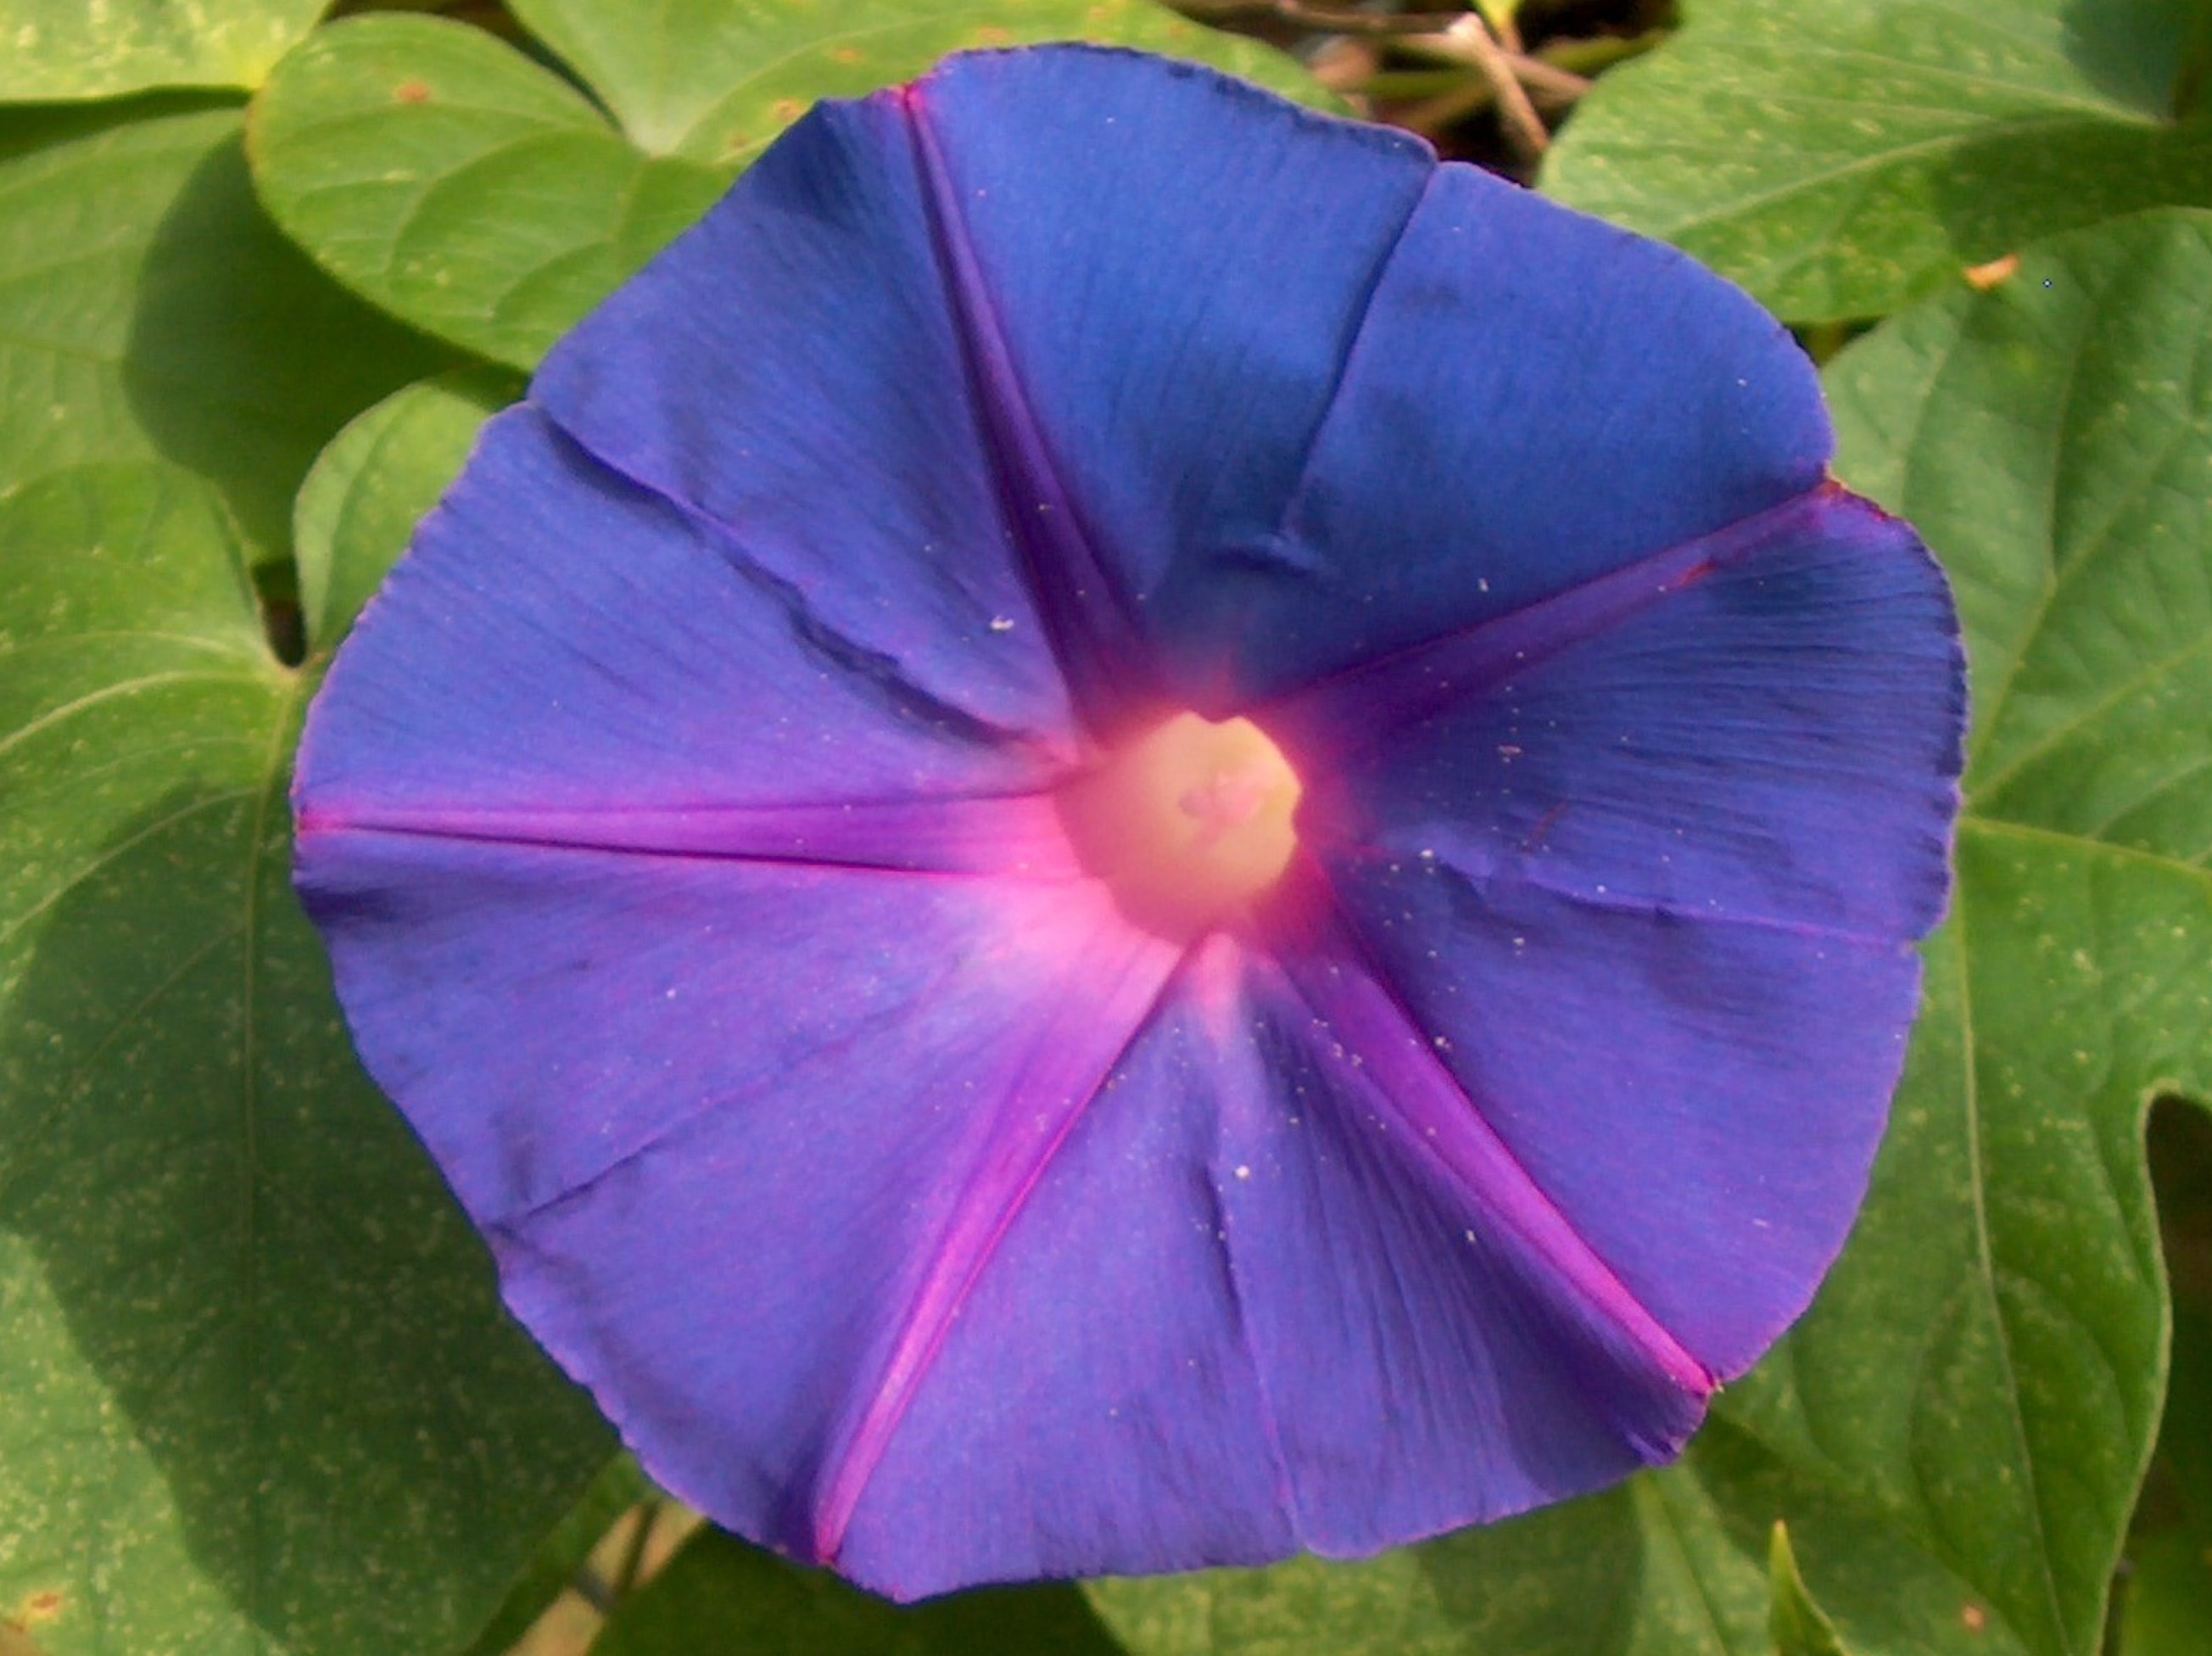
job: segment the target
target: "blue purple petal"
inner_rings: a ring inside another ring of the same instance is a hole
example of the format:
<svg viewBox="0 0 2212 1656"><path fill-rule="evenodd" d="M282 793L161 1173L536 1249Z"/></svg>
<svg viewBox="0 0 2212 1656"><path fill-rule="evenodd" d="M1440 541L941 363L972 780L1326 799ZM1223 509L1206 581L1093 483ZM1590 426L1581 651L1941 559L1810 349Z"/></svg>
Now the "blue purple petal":
<svg viewBox="0 0 2212 1656"><path fill-rule="evenodd" d="M1917 999L1917 939L1941 916L1963 724L1961 671L1949 599L1933 563L1905 527L1838 491L1823 490L1715 539L1315 688L1283 709L1328 779L1314 806L1331 884L1370 958L1511 1154L1643 1304L1723 1379L1739 1374L1801 1311L1856 1214Z"/></svg>
<svg viewBox="0 0 2212 1656"><path fill-rule="evenodd" d="M728 532L765 577L784 586L823 633L858 655L885 658L922 692L994 725L1032 731L1067 728L1066 688L1053 661L968 381L967 351L944 283L913 138L898 96L817 107L757 162L734 193L554 349L532 384L532 397L568 435L609 467Z"/></svg>
<svg viewBox="0 0 2212 1656"><path fill-rule="evenodd" d="M1038 456L1012 480L1014 510L1071 514L1109 591L1088 595L1122 609L1133 636L1157 635L1164 599L1200 570L1279 563L1279 527L1378 278L1436 170L1427 147L1405 135L1319 119L1243 84L1200 70L1110 52L1068 51L1038 56L981 55L951 60L908 98L967 330L987 344L981 387ZM1174 686L1177 698L1219 701L1226 685Z"/></svg>
<svg viewBox="0 0 2212 1656"><path fill-rule="evenodd" d="M1441 167L1415 140L1313 117L1218 76L1116 53L1072 51L1036 60L989 55L951 61L910 96L912 119L941 186L944 231L974 275L963 319L1003 345L986 401L1015 401L1122 606L1133 609L1176 700L1218 712L1369 655L1517 607L1778 505L1819 484L1832 444L1813 368L1786 332L1742 293L1674 251L1559 209L1469 167Z"/></svg>
<svg viewBox="0 0 2212 1656"><path fill-rule="evenodd" d="M989 723L977 697L931 695L897 657L855 649L731 534L608 471L526 405L490 423L464 477L420 529L414 548L364 614L314 710L303 746L305 830L325 816L394 826L465 811L538 817L599 815L602 836L635 833L625 819L695 812L740 835L756 824L774 849L868 804L1033 790L1073 752L1065 707L1039 706L1036 727L1010 730ZM968 652L979 682L1007 663L1046 683L1053 669L1040 639L982 634ZM948 661L960 647L911 621L903 632Z"/></svg>
<svg viewBox="0 0 2212 1656"><path fill-rule="evenodd" d="M675 1491L738 1530L905 1598L982 1580L1357 1554L1589 1489L1678 1450L1707 1403L1802 1308L1856 1211L1911 1014L1917 938L1942 906L1963 709L1955 624L1939 575L1909 531L1825 481L1829 439L1809 364L1743 295L1675 255L1433 158L1414 141L1310 116L1212 75L1124 54L1066 50L957 58L918 86L809 116L701 224L553 353L524 408L501 417L338 659L301 747L299 887L327 934L357 1044L493 1241L511 1302ZM1193 941L1150 930L1083 866L1054 795L1139 715L1248 713L1304 782L1293 872L1258 909Z"/></svg>
<svg viewBox="0 0 2212 1656"><path fill-rule="evenodd" d="M1781 504L1820 483L1833 442L1812 365L1784 329L1744 294L1677 252L1551 204L1475 169L1441 169L1382 277L1299 489L1285 509L1284 543L1310 577L1227 585L1194 604L1176 648L1204 649L1214 628L1231 628L1240 684L1262 695L1291 687L1316 674L1521 608Z"/></svg>

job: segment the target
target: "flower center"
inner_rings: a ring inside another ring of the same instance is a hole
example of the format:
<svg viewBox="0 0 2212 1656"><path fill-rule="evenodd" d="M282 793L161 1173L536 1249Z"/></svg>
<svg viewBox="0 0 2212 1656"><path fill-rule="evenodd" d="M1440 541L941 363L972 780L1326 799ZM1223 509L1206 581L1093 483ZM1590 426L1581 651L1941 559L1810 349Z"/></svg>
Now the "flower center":
<svg viewBox="0 0 2212 1656"><path fill-rule="evenodd" d="M1113 750L1105 761L1061 790L1059 807L1083 866L1113 887L1126 912L1140 923L1174 935L1193 935L1263 894L1282 874L1297 843L1292 819L1302 791L1299 781L1276 745L1257 726L1241 717L1217 723L1184 711Z"/></svg>

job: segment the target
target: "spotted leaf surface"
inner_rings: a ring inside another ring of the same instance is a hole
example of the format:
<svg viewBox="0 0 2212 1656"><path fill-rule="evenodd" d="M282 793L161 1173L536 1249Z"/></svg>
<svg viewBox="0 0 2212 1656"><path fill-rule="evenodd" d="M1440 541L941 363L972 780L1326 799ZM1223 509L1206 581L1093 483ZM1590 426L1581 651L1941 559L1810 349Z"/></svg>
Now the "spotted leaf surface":
<svg viewBox="0 0 2212 1656"><path fill-rule="evenodd" d="M453 1647L468 1636L605 1449L592 1415L498 1310L483 1251L350 1055L319 949L289 892L285 793L297 721L321 667L286 667L264 642L235 524L208 484L152 462L58 470L0 498L0 1618L21 1623L47 1656L133 1651L362 1653Z"/></svg>
<svg viewBox="0 0 2212 1656"><path fill-rule="evenodd" d="M1740 282L1790 320L1881 316L1967 267L1997 259L2036 238L2160 204L2212 204L2212 124L2193 106L2191 8L2162 0L1979 0L1971 6L1913 0L1698 0L1676 41L1607 78L1577 113L1546 171L1545 187L1567 203L1676 243Z"/></svg>

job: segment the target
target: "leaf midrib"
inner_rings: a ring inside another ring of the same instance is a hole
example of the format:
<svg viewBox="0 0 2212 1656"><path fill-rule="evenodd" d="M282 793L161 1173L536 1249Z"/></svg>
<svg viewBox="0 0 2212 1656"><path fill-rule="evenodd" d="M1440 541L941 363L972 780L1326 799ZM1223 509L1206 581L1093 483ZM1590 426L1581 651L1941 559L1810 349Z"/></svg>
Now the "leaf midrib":
<svg viewBox="0 0 2212 1656"><path fill-rule="evenodd" d="M2208 900L2212 900L2212 869L2162 852L2029 822L1971 813L1960 819L1961 833L1973 831L2023 839L2086 856L2102 856L2185 880L2203 891Z"/></svg>
<svg viewBox="0 0 2212 1656"><path fill-rule="evenodd" d="M2035 1558L2051 1622L2047 1641L2025 1637L1976 1563L1958 1555L1928 1525L1881 1495L1845 1482L1834 1464L1808 1461L1731 1414L1728 1422L1781 1464L1808 1476L1848 1507L1899 1528L1953 1575L1980 1593L2011 1638L2026 1649L2065 1650L2067 1645L2063 1601L2046 1534L2034 1459L2028 1448L2009 1331L1997 1294L1986 1199L1985 1157L1982 1151L1967 934L1969 895L1963 886L1955 897L1952 928L1946 935L1958 953L1962 1059L1966 1076L1962 1093L1971 1143L1968 1160L1977 1260L1976 1284L1985 1297L2006 1373L2014 1379L2003 1395L2024 1495L2033 1520ZM2188 880L2212 903L2212 870L2153 851L2035 825L1968 814L1960 822L1960 835L1981 834L2026 842L2049 853L2106 858Z"/></svg>
<svg viewBox="0 0 2212 1656"><path fill-rule="evenodd" d="M2066 113L2011 121L1991 121L1967 134L1951 133L1869 155L1862 155L1835 167L1797 175L1773 189L1730 198L1724 204L1679 219L1650 222L1644 228L1650 233L1674 240L1684 234L1752 216L1754 211L1855 175L1877 172L1926 154L1994 139L2025 140L2033 135L2084 124L2081 116Z"/></svg>

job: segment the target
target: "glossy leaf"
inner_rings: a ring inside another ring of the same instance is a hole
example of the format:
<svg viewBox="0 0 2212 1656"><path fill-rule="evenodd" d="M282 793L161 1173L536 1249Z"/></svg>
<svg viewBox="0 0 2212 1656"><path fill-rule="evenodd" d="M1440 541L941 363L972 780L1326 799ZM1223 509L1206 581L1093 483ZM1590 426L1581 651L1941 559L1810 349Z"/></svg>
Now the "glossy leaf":
<svg viewBox="0 0 2212 1656"><path fill-rule="evenodd" d="M649 158L631 146L577 89L484 31L426 16L370 15L322 28L281 65L253 104L252 149L260 193L280 225L337 278L402 318L501 362L527 368L561 334L720 195L726 176L688 161Z"/></svg>
<svg viewBox="0 0 2212 1656"><path fill-rule="evenodd" d="M1609 75L1578 110L1545 171L1547 190L1571 204L1677 244L1738 281L1791 321L1882 315L1966 267L1993 260L2037 238L2158 204L2212 205L2212 119L2176 120L2192 9L2187 0L1981 0L1969 7L1910 0L1698 0L1680 36L1659 52Z"/></svg>
<svg viewBox="0 0 2212 1656"><path fill-rule="evenodd" d="M1858 1656L2088 1656L2100 1647L2108 1585L2147 1457L2163 1379L2166 1300L2142 1147L2143 1111L2156 1092L2212 1093L2212 395L2195 365L2212 347L2212 214L2160 214L2030 249L2015 278L1986 295L1963 290L1896 319L1841 356L1830 371L1845 480L1913 517L1948 564L1963 607L1978 700L1952 920L1928 947L1928 999L1866 1209L1814 1309L1769 1360L1726 1395L1682 1464L1616 1493L1369 1563L1093 1587L1109 1625L1146 1656L1260 1651L1302 1626L1313 1649L1614 1656L1766 1651L1768 1531L1784 1518L1810 1592Z"/></svg>
<svg viewBox="0 0 2212 1656"><path fill-rule="evenodd" d="M36 1641L52 1656L162 1650L333 1655L452 1647L484 1621L544 1531L607 1454L603 1428L497 1306L489 1260L416 1146L352 1059L319 945L290 893L286 792L290 744L320 667L285 668L264 642L234 525L212 490L175 468L143 462L54 472L0 502L0 1607L39 1607Z"/></svg>
<svg viewBox="0 0 2212 1656"><path fill-rule="evenodd" d="M252 123L256 181L273 216L328 271L399 318L502 362L526 368L598 301L706 210L757 152L820 97L854 95L918 76L945 52L976 45L1079 36L1182 53L1319 95L1289 58L1181 19L1147 0L988 0L946 7L922 0L755 0L742 5L660 0L645 10L542 0L517 9L613 111L614 121L566 80L483 31L427 17L356 17L320 30L281 65L255 101Z"/></svg>
<svg viewBox="0 0 2212 1656"><path fill-rule="evenodd" d="M23 102L103 98L162 87L251 88L258 85L278 58L312 27L330 0L202 0L186 8L168 0L0 0L0 38L10 49L0 64L0 101Z"/></svg>
<svg viewBox="0 0 2212 1656"><path fill-rule="evenodd" d="M353 618L406 549L416 525L459 472L485 417L520 394L521 386L510 375L493 369L463 370L404 388L356 417L326 448L304 482L296 503L294 533L301 606L310 648L333 648Z"/></svg>
<svg viewBox="0 0 2212 1656"><path fill-rule="evenodd" d="M55 467L93 461L167 459L217 484L259 562L282 554L298 483L323 443L355 412L399 385L445 366L449 355L379 317L322 276L265 221L250 192L235 106L172 96L89 109L0 110L0 490Z"/></svg>
<svg viewBox="0 0 2212 1656"><path fill-rule="evenodd" d="M623 1604L592 1647L592 1656L690 1656L707 1649L720 1656L1119 1656L1119 1650L1074 1588L1059 1585L982 1589L904 1609L860 1592L825 1571L801 1568L709 1527L697 1531L661 1572Z"/></svg>
<svg viewBox="0 0 2212 1656"><path fill-rule="evenodd" d="M1329 101L1316 83L1289 58L1244 39L1208 29L1150 0L653 0L648 5L613 9L595 0L518 0L515 14L599 93L635 143L649 153L681 155L716 166L742 166L806 107L819 98L852 96L915 78L942 55L965 49L1084 38L1204 62L1307 102Z"/></svg>

